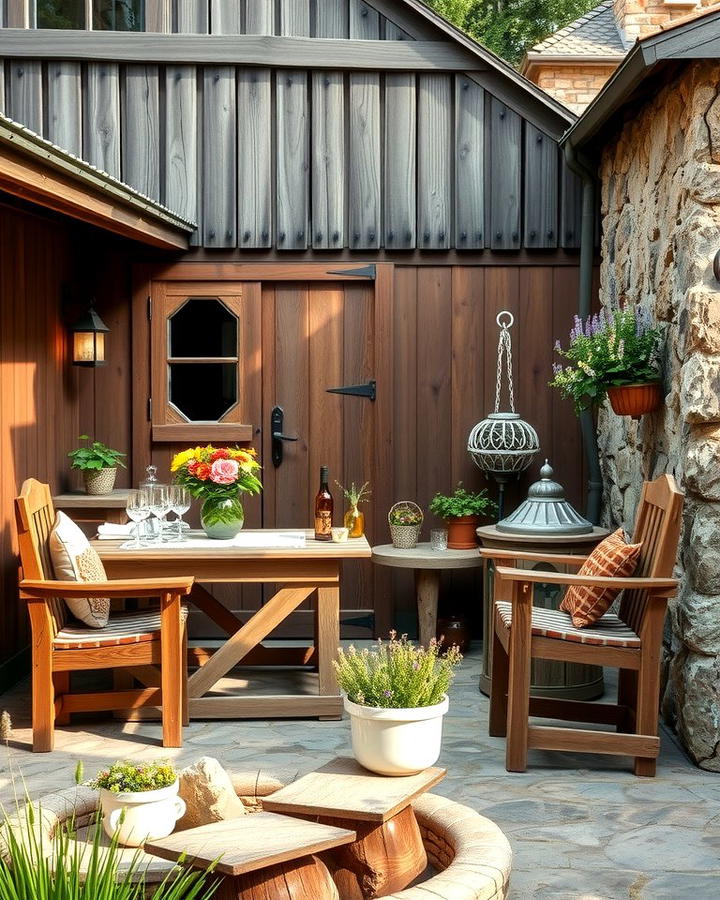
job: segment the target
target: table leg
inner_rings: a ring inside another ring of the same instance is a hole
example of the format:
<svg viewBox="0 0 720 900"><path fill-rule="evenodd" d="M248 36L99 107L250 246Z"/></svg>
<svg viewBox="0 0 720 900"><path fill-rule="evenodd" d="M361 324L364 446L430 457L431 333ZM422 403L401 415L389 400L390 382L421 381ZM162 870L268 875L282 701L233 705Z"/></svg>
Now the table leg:
<svg viewBox="0 0 720 900"><path fill-rule="evenodd" d="M338 891L325 864L317 856L308 856L300 859L268 867L236 877L227 876L223 879L217 892L213 895L216 900L296 900L339 900Z"/></svg>
<svg viewBox="0 0 720 900"><path fill-rule="evenodd" d="M181 604L179 595L167 593L161 596L161 682L163 747L182 747L182 728L183 710L182 687L181 682L186 669L182 659L183 649L183 624L181 618Z"/></svg>
<svg viewBox="0 0 720 900"><path fill-rule="evenodd" d="M401 891L410 885L427 867L427 856L412 805L408 805L387 822L375 823L319 816L319 822L355 831L357 836L354 842L325 852L322 857L326 862L343 900L367 900Z"/></svg>
<svg viewBox="0 0 720 900"><path fill-rule="evenodd" d="M340 590L339 585L328 587L319 587L317 591L317 649L319 684L319 692L320 696L335 695L339 693L336 674L333 664L340 641L339 626ZM320 720L337 720L341 716L321 716Z"/></svg>
<svg viewBox="0 0 720 900"><path fill-rule="evenodd" d="M418 614L419 634L420 643L425 647L429 646L430 640L436 637L438 601L440 578L440 572L436 570L421 569L416 571L416 590Z"/></svg>

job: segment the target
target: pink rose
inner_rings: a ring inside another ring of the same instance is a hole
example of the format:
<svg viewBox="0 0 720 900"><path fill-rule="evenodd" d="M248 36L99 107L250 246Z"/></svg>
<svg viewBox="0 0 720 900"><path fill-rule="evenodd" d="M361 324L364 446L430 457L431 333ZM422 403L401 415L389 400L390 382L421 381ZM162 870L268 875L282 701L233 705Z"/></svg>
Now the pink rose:
<svg viewBox="0 0 720 900"><path fill-rule="evenodd" d="M227 485L233 483L237 480L239 468L237 461L230 459L218 459L213 462L211 467L210 478L214 483Z"/></svg>

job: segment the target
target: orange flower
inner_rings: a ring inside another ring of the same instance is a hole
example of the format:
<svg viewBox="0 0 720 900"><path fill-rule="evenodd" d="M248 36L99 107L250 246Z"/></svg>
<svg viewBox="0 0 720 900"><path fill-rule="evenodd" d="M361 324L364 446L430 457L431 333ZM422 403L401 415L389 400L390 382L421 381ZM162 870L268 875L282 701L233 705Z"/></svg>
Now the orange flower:
<svg viewBox="0 0 720 900"><path fill-rule="evenodd" d="M211 471L211 466L206 463L199 463L195 468L194 475L200 480L204 481L208 479L210 475Z"/></svg>
<svg viewBox="0 0 720 900"><path fill-rule="evenodd" d="M230 452L224 448L220 448L212 452L210 456L210 461L213 462L219 459L226 459L230 458Z"/></svg>

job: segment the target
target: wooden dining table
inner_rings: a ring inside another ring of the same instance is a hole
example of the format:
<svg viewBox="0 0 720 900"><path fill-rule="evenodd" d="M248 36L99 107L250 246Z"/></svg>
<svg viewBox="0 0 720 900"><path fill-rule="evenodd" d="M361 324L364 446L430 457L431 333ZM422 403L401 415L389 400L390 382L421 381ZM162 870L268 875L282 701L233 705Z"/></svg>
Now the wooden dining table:
<svg viewBox="0 0 720 900"><path fill-rule="evenodd" d="M189 541L155 545L138 549L124 548L122 540L93 540L92 545L99 553L109 578L194 576L197 582L189 599L227 633L227 637L218 648L190 648L190 660L198 666L188 678L188 710L190 718L316 717L335 720L341 717L342 705L333 664L339 642L341 563L346 560L371 558L371 548L364 537L341 543L315 541L313 531L305 531L303 546L237 546L204 538L202 532L189 532ZM258 666L300 666L318 671L318 694L251 695L246 693L228 693L225 686L218 690L217 683L239 664ZM260 608L243 621L203 587L203 583L272 583L279 588ZM313 599L315 614L314 642L306 646L267 647L261 642L307 599ZM273 542L272 534L288 535L288 529L243 530L243 540Z"/></svg>

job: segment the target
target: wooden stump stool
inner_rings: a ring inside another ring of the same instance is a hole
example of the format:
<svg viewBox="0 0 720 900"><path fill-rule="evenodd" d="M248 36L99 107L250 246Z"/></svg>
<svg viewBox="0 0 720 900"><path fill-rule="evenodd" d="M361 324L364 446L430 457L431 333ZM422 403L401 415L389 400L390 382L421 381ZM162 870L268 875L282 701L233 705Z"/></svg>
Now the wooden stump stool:
<svg viewBox="0 0 720 900"><path fill-rule="evenodd" d="M364 900L383 896L403 889L413 882L427 867L427 856L411 801L443 779L446 770L434 767L412 776L389 777L372 774L351 758L339 758L264 799L264 808L355 831L357 836L354 842L335 847L321 855L332 875L343 900Z"/></svg>
<svg viewBox="0 0 720 900"><path fill-rule="evenodd" d="M214 897L224 900L338 900L338 891L329 871L317 854L354 840L356 836L354 831L266 812L261 812L239 818L221 821L176 833L166 838L145 845L146 852L174 861L186 853L189 866L206 869L219 858L215 871L225 877Z"/></svg>

